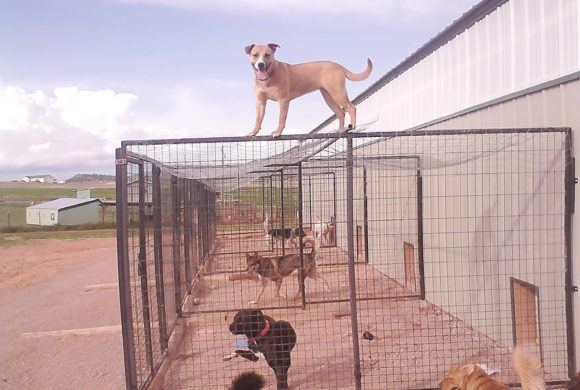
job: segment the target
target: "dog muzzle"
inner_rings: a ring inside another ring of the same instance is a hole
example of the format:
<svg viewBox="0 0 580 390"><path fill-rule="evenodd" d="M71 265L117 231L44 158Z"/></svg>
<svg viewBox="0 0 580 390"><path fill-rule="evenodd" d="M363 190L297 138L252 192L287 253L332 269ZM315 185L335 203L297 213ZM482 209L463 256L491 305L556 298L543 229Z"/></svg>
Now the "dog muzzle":
<svg viewBox="0 0 580 390"><path fill-rule="evenodd" d="M261 69L258 67L253 66L254 69L256 74L256 78L260 81L264 81L268 79L270 76L268 73L268 71L270 67L267 63L264 63L264 65Z"/></svg>

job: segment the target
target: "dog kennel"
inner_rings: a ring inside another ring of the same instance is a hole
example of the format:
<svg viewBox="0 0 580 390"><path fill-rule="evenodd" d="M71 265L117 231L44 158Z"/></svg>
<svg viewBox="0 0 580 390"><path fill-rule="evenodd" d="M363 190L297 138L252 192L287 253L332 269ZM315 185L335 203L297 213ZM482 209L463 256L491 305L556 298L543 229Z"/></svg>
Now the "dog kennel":
<svg viewBox="0 0 580 390"><path fill-rule="evenodd" d="M265 377L269 388L275 388L274 373L262 359L255 363L240 358L224 361L237 341L227 328L235 313L242 308L257 308L274 319L289 321L298 335L289 372L290 389L434 389L452 366L468 361L484 365L505 383L518 383L510 362L512 345L523 344L543 361L543 376L549 384L567 384L573 379L574 361L571 295L571 215L573 211L574 168L570 128L543 128L537 129L436 130L430 131L327 133L271 137L244 137L127 141L117 150L118 260L126 381L128 389L224 389L239 372L254 370ZM253 305L262 283L249 279L230 281L230 276L246 273L246 252L303 256L311 248L266 234L271 229L297 229L318 237L316 261L320 275L332 286L330 291L318 280L300 278L303 268L283 280L282 297L274 297L270 285L259 302Z"/></svg>

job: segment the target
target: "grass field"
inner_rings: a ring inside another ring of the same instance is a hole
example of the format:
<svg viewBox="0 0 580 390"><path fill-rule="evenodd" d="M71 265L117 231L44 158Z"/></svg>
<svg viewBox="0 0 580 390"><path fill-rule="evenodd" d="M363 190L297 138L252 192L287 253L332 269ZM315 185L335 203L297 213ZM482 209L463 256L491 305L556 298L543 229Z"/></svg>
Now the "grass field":
<svg viewBox="0 0 580 390"><path fill-rule="evenodd" d="M15 186L5 187L0 186L0 199L6 200L31 201L36 202L51 200L63 197L76 197L74 189L68 188L42 187L22 185L18 187ZM100 198L115 199L115 188L96 188L91 190L91 196L95 198Z"/></svg>
<svg viewBox="0 0 580 390"><path fill-rule="evenodd" d="M11 226L20 226L26 224L26 205L6 205L0 204L0 227Z"/></svg>

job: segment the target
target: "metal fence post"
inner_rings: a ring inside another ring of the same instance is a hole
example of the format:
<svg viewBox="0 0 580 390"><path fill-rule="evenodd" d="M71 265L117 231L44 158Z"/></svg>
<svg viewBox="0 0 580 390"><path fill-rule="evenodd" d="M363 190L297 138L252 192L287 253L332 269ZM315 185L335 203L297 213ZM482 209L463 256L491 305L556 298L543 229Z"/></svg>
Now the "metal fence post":
<svg viewBox="0 0 580 390"><path fill-rule="evenodd" d="M420 165L420 161L417 157L416 164L417 162L417 172L416 170L417 178L417 217L418 251L418 263L420 279L420 295L422 300L426 300L426 283L425 278L424 255L424 239L423 216L423 183Z"/></svg>
<svg viewBox="0 0 580 390"><path fill-rule="evenodd" d="M298 232L299 241L300 261L300 286L302 298L302 308L305 309L306 307L305 286L304 263L304 250L302 234L303 224L303 203L302 180L302 163L298 163L298 168ZM312 250L316 250L316 244L314 249Z"/></svg>
<svg viewBox="0 0 580 390"><path fill-rule="evenodd" d="M191 202L190 179L181 179L183 184L183 194L182 198L183 202L183 221L182 221L184 229L183 241L185 269L186 291L187 294L191 293L191 284L192 280L191 271L191 210L190 206Z"/></svg>
<svg viewBox="0 0 580 390"><path fill-rule="evenodd" d="M165 288L164 275L164 268L162 248L162 226L161 203L161 170L158 166L154 165L152 169L152 184L153 190L152 194L153 210L154 242L154 257L155 277L158 315L160 343L162 351L166 350L168 346L166 315Z"/></svg>
<svg viewBox="0 0 580 390"><path fill-rule="evenodd" d="M151 373L154 369L152 350L151 321L150 323L150 309L148 287L147 258L146 215L145 187L146 179L144 165L142 162L139 166L139 238L138 271L140 278L140 283L143 317L143 322L145 337L146 357Z"/></svg>
<svg viewBox="0 0 580 390"><path fill-rule="evenodd" d="M125 380L127 390L132 390L137 389L137 383L134 342L133 319L131 301L130 272L129 268L128 237L129 226L128 219L127 182L127 160L125 148L118 148L116 151L116 193L117 215L117 244L119 287L120 306L123 344L125 367Z"/></svg>
<svg viewBox="0 0 580 390"><path fill-rule="evenodd" d="M364 247L365 257L365 263L369 264L369 247L368 224L368 207L367 184L367 168L363 166L363 206L364 228L364 241L365 249Z"/></svg>
<svg viewBox="0 0 580 390"><path fill-rule="evenodd" d="M172 175L171 178L171 190L172 212L172 219L173 225L172 230L173 242L172 240L173 258L174 284L174 289L177 317L182 317L182 308L181 285L180 259L179 232L179 204L177 184L177 178Z"/></svg>
<svg viewBox="0 0 580 390"><path fill-rule="evenodd" d="M358 318L357 305L356 286L355 263L354 231L353 226L354 222L353 211L354 207L353 190L353 140L351 135L347 134L346 138L347 144L347 158L346 162L347 176L347 203L346 207L347 211L347 228L348 250L349 278L350 298L351 324L353 347L355 387L358 390L362 389L362 378L360 356L360 351L358 329Z"/></svg>
<svg viewBox="0 0 580 390"><path fill-rule="evenodd" d="M564 177L565 197L565 218L564 222L565 244L566 272L565 276L566 306L567 339L568 359L568 374L573 383L576 383L576 367L575 344L574 326L573 297L574 290L573 281L573 257L572 236L573 230L572 217L575 210L575 187L576 183L575 164L575 160L572 156L572 150L573 146L571 129L567 129L565 133L565 173Z"/></svg>

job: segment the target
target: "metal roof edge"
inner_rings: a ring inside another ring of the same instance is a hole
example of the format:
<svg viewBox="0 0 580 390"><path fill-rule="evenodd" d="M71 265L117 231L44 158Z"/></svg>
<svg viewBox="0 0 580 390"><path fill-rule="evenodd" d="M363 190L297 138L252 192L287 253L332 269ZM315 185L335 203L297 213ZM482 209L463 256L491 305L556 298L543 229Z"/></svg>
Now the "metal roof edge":
<svg viewBox="0 0 580 390"><path fill-rule="evenodd" d="M483 0L474 6L455 21L392 69L351 101L356 105L363 101L384 86L431 54L461 33L469 28L489 14L494 11L509 0ZM310 133L317 133L334 120L336 119L336 115L332 115L312 130Z"/></svg>

